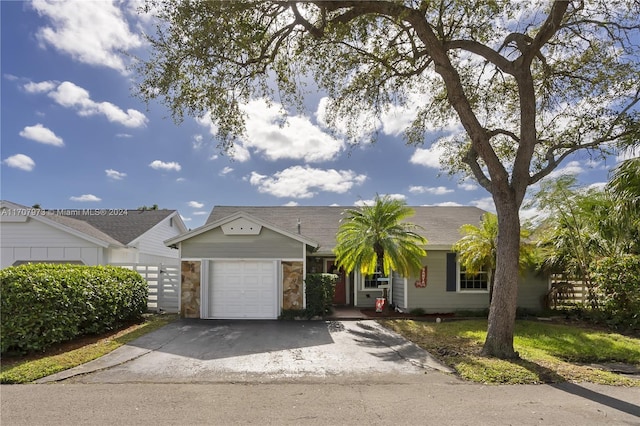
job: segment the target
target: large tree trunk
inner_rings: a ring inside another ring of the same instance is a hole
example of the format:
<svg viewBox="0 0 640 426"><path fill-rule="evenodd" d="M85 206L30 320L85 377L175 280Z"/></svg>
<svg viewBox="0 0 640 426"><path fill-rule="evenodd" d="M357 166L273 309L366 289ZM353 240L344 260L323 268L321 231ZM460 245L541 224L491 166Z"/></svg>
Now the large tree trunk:
<svg viewBox="0 0 640 426"><path fill-rule="evenodd" d="M502 200L495 198L498 220L498 231L497 258L495 274L494 289L492 293L488 323L488 334L482 351L483 355L492 356L504 359L518 358L518 353L514 351L513 344L517 298L520 234L519 209L514 199Z"/></svg>

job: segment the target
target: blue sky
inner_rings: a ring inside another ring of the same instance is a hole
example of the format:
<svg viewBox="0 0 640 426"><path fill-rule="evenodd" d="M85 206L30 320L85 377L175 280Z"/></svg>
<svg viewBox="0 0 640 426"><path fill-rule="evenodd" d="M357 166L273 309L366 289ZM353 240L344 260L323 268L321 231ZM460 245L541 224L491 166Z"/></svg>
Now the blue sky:
<svg viewBox="0 0 640 426"><path fill-rule="evenodd" d="M38 203L44 208L133 208L154 204L179 211L190 229L202 225L213 205L335 205L352 206L380 194L391 194L413 205L473 205L493 211L490 195L472 181L462 183L439 173L439 150L431 145L438 135L428 134L422 147L408 147L402 141L401 130L408 117L407 112L386 115L381 122L378 142L351 147L340 137L332 136L322 124L322 99L309 99L307 114L290 116L288 126L278 127L278 112L257 99L246 106L249 134L240 144L233 159L217 151L211 120L187 118L178 126L169 117L169 111L160 104L147 105L132 95L134 76L127 70L128 60L121 51L144 55L146 47L140 33L149 26L148 18L137 15L132 4L117 1L35 2L1 1L1 198L28 206ZM585 185L603 183L617 158L595 162L583 153L563 163L557 173L572 173Z"/></svg>

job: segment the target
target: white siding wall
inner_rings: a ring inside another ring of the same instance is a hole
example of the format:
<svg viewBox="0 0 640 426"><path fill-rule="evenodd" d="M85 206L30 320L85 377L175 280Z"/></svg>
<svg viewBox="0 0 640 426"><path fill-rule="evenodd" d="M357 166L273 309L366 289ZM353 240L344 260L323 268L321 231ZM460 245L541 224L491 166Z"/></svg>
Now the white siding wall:
<svg viewBox="0 0 640 426"><path fill-rule="evenodd" d="M81 261L88 265L103 264L105 260L104 249L92 243L55 228L29 218L25 223L4 222L0 223L0 243L1 261L0 268L11 266L15 261L40 261L44 260L57 261Z"/></svg>
<svg viewBox="0 0 640 426"><path fill-rule="evenodd" d="M167 217L140 237L137 244L139 254L139 258L138 262L143 263L173 263L177 264L179 260L179 251L165 246L164 241L179 235L183 232L174 222L172 227L170 224L172 217Z"/></svg>
<svg viewBox="0 0 640 426"><path fill-rule="evenodd" d="M139 263L139 257L138 248L129 247L127 248L109 248L107 251L107 258L106 263L112 264L113 263Z"/></svg>

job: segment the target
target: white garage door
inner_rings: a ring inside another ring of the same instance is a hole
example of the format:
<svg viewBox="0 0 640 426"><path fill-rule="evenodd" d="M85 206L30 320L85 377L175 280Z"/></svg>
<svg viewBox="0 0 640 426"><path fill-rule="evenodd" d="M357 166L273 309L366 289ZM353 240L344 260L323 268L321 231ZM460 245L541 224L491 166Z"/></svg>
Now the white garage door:
<svg viewBox="0 0 640 426"><path fill-rule="evenodd" d="M220 319L277 319L277 287L275 261L213 261L211 264L209 288L209 317Z"/></svg>

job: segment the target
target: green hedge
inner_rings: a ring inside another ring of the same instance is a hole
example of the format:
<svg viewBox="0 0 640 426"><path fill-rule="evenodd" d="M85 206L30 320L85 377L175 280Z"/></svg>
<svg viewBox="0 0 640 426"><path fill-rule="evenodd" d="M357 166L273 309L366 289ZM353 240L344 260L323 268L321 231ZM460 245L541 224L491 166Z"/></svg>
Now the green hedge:
<svg viewBox="0 0 640 426"><path fill-rule="evenodd" d="M620 256L603 258L597 261L592 267L592 275L600 294L599 309L609 324L621 329L640 329L640 255L625 254Z"/></svg>
<svg viewBox="0 0 640 426"><path fill-rule="evenodd" d="M29 264L0 270L0 352L27 353L44 350L55 343L66 341L85 334L95 334L114 329L129 322L140 319L147 308L148 285L137 272L117 267L39 264Z"/></svg>
<svg viewBox="0 0 640 426"><path fill-rule="evenodd" d="M306 313L309 318L316 316L323 316L330 313L335 291L335 284L338 278L335 274L320 273L318 274L307 274L305 282L306 284Z"/></svg>

